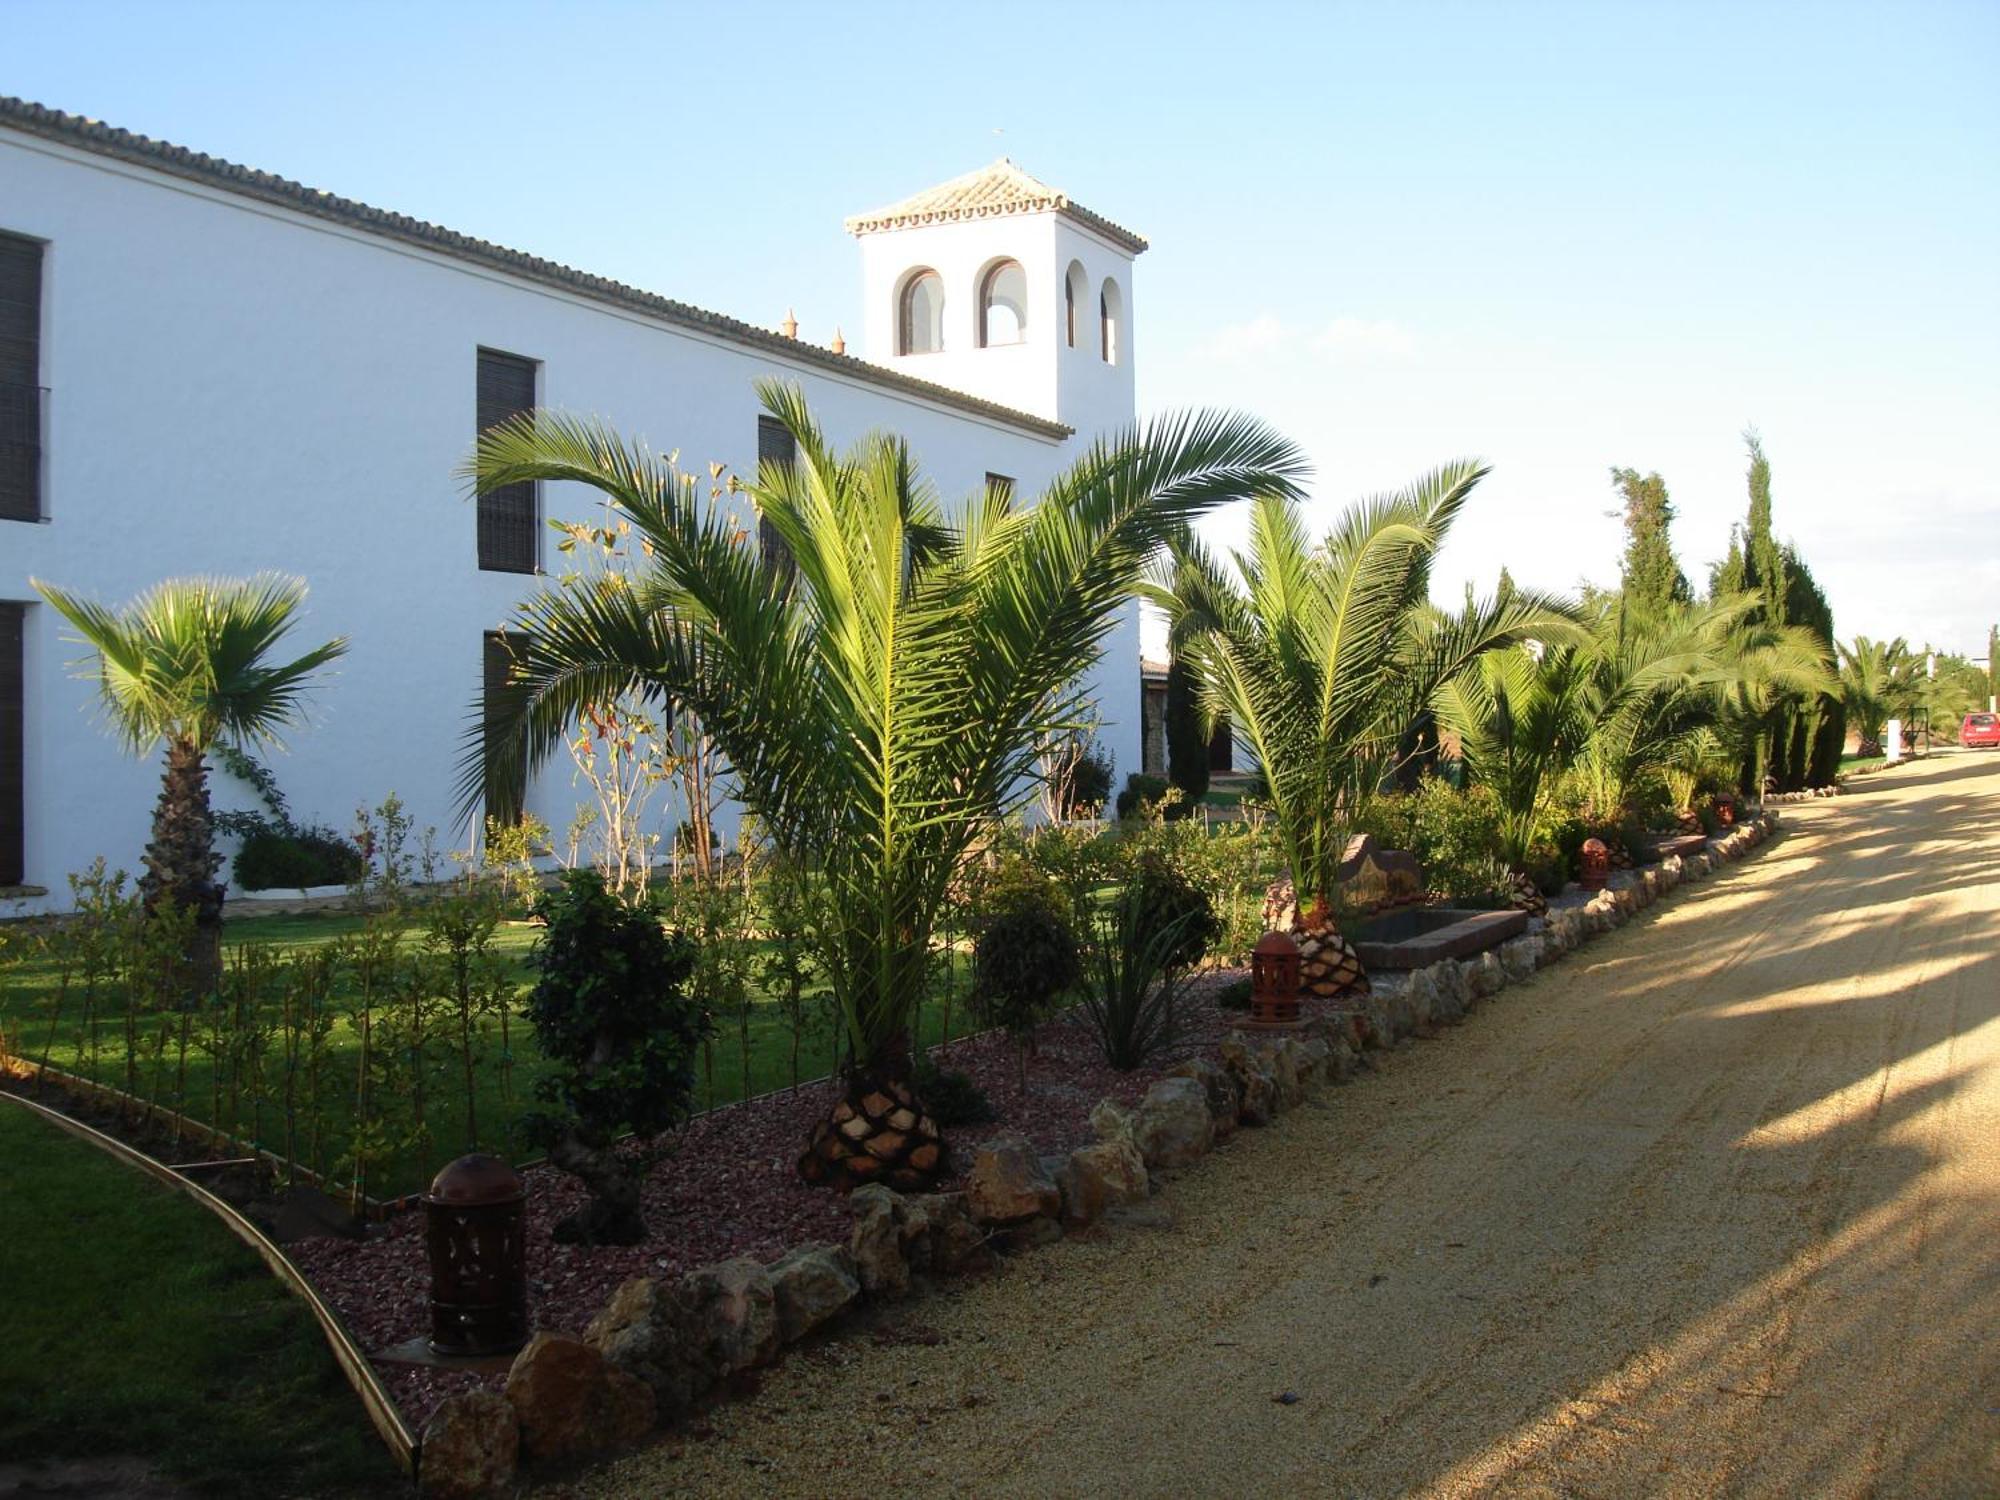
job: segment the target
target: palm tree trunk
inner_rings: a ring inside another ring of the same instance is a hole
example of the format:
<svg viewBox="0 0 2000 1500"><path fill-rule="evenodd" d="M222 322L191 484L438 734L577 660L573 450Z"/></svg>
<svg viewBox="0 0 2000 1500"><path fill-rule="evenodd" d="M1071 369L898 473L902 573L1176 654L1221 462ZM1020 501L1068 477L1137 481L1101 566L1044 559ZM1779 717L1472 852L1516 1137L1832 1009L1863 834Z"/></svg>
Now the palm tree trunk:
<svg viewBox="0 0 2000 1500"><path fill-rule="evenodd" d="M214 879L222 858L213 850L213 830L204 753L192 738L182 737L169 741L162 785L153 820L152 837L144 856L146 872L139 884L149 916L168 901L191 910L194 917L194 947L188 956L190 974L197 993L213 991L220 979L223 885Z"/></svg>

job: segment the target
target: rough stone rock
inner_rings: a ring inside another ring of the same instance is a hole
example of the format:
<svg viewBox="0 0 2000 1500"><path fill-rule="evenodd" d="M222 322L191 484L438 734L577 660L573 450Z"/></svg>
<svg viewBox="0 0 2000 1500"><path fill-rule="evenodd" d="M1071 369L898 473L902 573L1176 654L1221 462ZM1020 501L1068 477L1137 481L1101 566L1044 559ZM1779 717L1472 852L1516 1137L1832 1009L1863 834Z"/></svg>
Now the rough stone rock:
<svg viewBox="0 0 2000 1500"><path fill-rule="evenodd" d="M905 1248L928 1226L924 1214L912 1202L884 1185L871 1183L855 1190L849 1197L849 1205L856 1217L848 1248L862 1289L872 1297L896 1297L906 1292L910 1284L910 1259Z"/></svg>
<svg viewBox="0 0 2000 1500"><path fill-rule="evenodd" d="M622 1283L586 1329L585 1341L615 1367L644 1381L654 1392L657 1421L674 1421L685 1415L714 1382L715 1372L708 1367L689 1339L682 1305L674 1290L651 1278L636 1278Z"/></svg>
<svg viewBox="0 0 2000 1500"><path fill-rule="evenodd" d="M1540 936L1524 935L1505 942L1499 950L1500 962L1510 982L1518 982L1530 978L1537 969L1542 940Z"/></svg>
<svg viewBox="0 0 2000 1500"><path fill-rule="evenodd" d="M1447 1023L1455 1017L1447 1013L1451 1008L1448 1002L1441 1007L1437 979L1431 968L1412 970L1407 976L1405 992L1415 1023L1422 1026Z"/></svg>
<svg viewBox="0 0 2000 1500"><path fill-rule="evenodd" d="M490 1500L511 1493L519 1454L519 1426L514 1407L505 1398L490 1391L478 1390L450 1396L439 1405L422 1433L419 1492L427 1500Z"/></svg>
<svg viewBox="0 0 2000 1500"><path fill-rule="evenodd" d="M1082 1227L1094 1223L1111 1207L1143 1200L1148 1194L1149 1182L1144 1163L1136 1147L1128 1139L1100 1143L1075 1150L1066 1159L1057 1179L1062 1198L1062 1220L1067 1227Z"/></svg>
<svg viewBox="0 0 2000 1500"><path fill-rule="evenodd" d="M1185 1060L1169 1070L1169 1076L1192 1078L1202 1086L1214 1126L1215 1140L1219 1142L1234 1134L1239 1125L1240 1095L1235 1081L1226 1069L1210 1058L1200 1057Z"/></svg>
<svg viewBox="0 0 2000 1500"><path fill-rule="evenodd" d="M781 1338L786 1343L795 1343L851 1306L861 1296L852 1256L846 1249L825 1244L808 1244L795 1247L767 1268L775 1301Z"/></svg>
<svg viewBox="0 0 2000 1500"><path fill-rule="evenodd" d="M1133 1121L1131 1112L1109 1098L1099 1102L1092 1110L1089 1118L1094 1131L1100 1141L1129 1140L1132 1134Z"/></svg>
<svg viewBox="0 0 2000 1500"><path fill-rule="evenodd" d="M1221 1043L1219 1051L1223 1064L1235 1082L1240 1102L1239 1120L1245 1125L1260 1126L1269 1124L1276 1114L1275 1081L1267 1065L1239 1038L1228 1038Z"/></svg>
<svg viewBox="0 0 2000 1500"><path fill-rule="evenodd" d="M1438 1024L1457 1024L1465 1018L1472 997L1467 968L1457 961L1447 959L1422 970L1431 995L1430 1008L1431 1018Z"/></svg>
<svg viewBox="0 0 2000 1500"><path fill-rule="evenodd" d="M1293 1051L1296 1071L1302 1091L1309 1098L1317 1094L1330 1080L1331 1049L1326 1041L1321 1037L1289 1038L1286 1044Z"/></svg>
<svg viewBox="0 0 2000 1500"><path fill-rule="evenodd" d="M1205 1155L1214 1143L1214 1127L1205 1091L1199 1081L1183 1077L1166 1077L1153 1083L1134 1114L1133 1142L1149 1169L1187 1165Z"/></svg>
<svg viewBox="0 0 2000 1500"><path fill-rule="evenodd" d="M690 1343L708 1366L723 1376L769 1364L781 1348L780 1322L771 1274L763 1264L749 1257L739 1257L692 1270L683 1277L680 1290Z"/></svg>
<svg viewBox="0 0 2000 1500"><path fill-rule="evenodd" d="M521 1455L534 1462L562 1460L637 1441L653 1427L656 1409L652 1389L642 1380L612 1365L590 1345L574 1338L545 1332L536 1334L516 1358L505 1381L505 1395L518 1419Z"/></svg>
<svg viewBox="0 0 2000 1500"><path fill-rule="evenodd" d="M921 1211L927 1226L928 1266L940 1275L970 1274L990 1269L993 1259L988 1233L973 1221L963 1191L926 1195L912 1201L913 1207Z"/></svg>
<svg viewBox="0 0 2000 1500"><path fill-rule="evenodd" d="M1060 1211L1060 1196L1055 1184L1043 1172L1039 1158L1024 1138L1017 1134L1004 1134L986 1142L976 1152L966 1185L967 1204L974 1220L985 1225L1012 1225L1037 1217L1052 1217Z"/></svg>
<svg viewBox="0 0 2000 1500"><path fill-rule="evenodd" d="M1498 992L1506 983L1506 976L1497 954L1492 949L1480 952L1474 960L1470 960L1471 972L1468 977L1473 995L1478 998L1488 997Z"/></svg>
<svg viewBox="0 0 2000 1500"><path fill-rule="evenodd" d="M1009 1253L1019 1253L1039 1248L1062 1238L1063 1232L1060 1222L1055 1217L1035 1217L997 1228L993 1231L996 1242Z"/></svg>

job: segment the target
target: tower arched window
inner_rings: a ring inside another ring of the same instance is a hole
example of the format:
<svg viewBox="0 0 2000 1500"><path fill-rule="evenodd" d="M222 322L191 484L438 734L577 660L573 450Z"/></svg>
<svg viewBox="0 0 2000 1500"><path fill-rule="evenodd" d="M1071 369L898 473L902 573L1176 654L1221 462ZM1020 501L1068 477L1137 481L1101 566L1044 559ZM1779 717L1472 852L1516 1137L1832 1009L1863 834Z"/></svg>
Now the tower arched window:
<svg viewBox="0 0 2000 1500"><path fill-rule="evenodd" d="M1025 339L1027 327L1027 282L1024 270L1017 261L1003 260L991 266L981 278L979 308L979 341L982 348L1022 343Z"/></svg>
<svg viewBox="0 0 2000 1500"><path fill-rule="evenodd" d="M1065 276L1064 289L1064 330L1066 347L1077 348L1079 340L1079 326L1086 315L1083 311L1088 301L1088 278L1080 262L1072 261Z"/></svg>
<svg viewBox="0 0 2000 1500"><path fill-rule="evenodd" d="M943 329L945 297L943 280L934 270L922 269L907 276L899 301L897 350L904 355L938 352L944 348Z"/></svg>
<svg viewBox="0 0 2000 1500"><path fill-rule="evenodd" d="M1102 284L1099 301L1101 359L1108 364L1117 364L1121 356L1122 325L1124 316L1121 294L1115 280L1108 278Z"/></svg>

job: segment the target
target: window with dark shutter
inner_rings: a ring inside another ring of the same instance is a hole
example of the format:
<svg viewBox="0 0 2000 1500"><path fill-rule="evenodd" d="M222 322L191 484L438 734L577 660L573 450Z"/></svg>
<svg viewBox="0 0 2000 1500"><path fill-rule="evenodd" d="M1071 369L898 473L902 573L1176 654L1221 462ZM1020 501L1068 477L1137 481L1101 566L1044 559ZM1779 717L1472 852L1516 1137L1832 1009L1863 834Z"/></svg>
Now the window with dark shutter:
<svg viewBox="0 0 2000 1500"><path fill-rule="evenodd" d="M35 521L41 518L42 421L43 391L39 388L43 243L0 232L0 520Z"/></svg>
<svg viewBox="0 0 2000 1500"><path fill-rule="evenodd" d="M1015 482L1012 477L990 471L985 474L985 480L988 491L997 494L1003 501L1010 500L1013 493Z"/></svg>
<svg viewBox="0 0 2000 1500"><path fill-rule="evenodd" d="M24 605L0 602L0 886L18 885L25 881L25 716Z"/></svg>
<svg viewBox="0 0 2000 1500"><path fill-rule="evenodd" d="M478 565L481 570L533 573L538 565L539 509L537 486L529 481L483 494L478 499ZM516 356L483 349L478 351L476 432L480 432L535 408L537 363Z"/></svg>
<svg viewBox="0 0 2000 1500"><path fill-rule="evenodd" d="M522 794L526 785L527 759L525 733L508 736L501 726L512 697L520 691L509 682L516 654L525 648L527 638L517 634L489 631L483 635L483 672L482 715L487 755L487 772L484 797L486 816L510 827L519 823L523 810ZM496 775L494 769L500 762L494 751L504 738L512 740L510 775Z"/></svg>
<svg viewBox="0 0 2000 1500"><path fill-rule="evenodd" d="M767 416L758 418L758 462L760 475L767 464L787 470L793 469L797 462L797 445L792 433L778 420ZM766 564L790 574L792 563L786 544L769 522L759 517L759 546Z"/></svg>

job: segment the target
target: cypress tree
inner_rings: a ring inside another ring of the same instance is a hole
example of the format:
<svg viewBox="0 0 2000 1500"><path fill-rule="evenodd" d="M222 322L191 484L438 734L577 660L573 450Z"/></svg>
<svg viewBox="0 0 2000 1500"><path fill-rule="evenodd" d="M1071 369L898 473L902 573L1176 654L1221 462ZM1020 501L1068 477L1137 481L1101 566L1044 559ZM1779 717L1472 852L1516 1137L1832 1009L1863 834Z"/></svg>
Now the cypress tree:
<svg viewBox="0 0 2000 1500"><path fill-rule="evenodd" d="M1204 731L1195 674L1178 656L1171 661L1167 677L1164 723L1170 783L1182 790L1190 807L1200 802L1209 788L1209 736Z"/></svg>
<svg viewBox="0 0 2000 1500"><path fill-rule="evenodd" d="M1693 594L1673 552L1669 530L1674 514L1664 480L1656 471L1642 478L1635 469L1611 469L1612 483L1623 499L1627 543L1622 565L1622 587L1627 600L1639 614L1656 618L1674 604L1689 602Z"/></svg>

